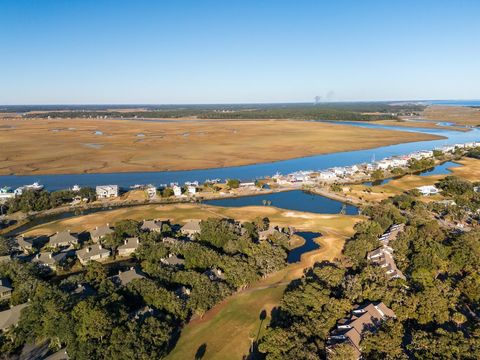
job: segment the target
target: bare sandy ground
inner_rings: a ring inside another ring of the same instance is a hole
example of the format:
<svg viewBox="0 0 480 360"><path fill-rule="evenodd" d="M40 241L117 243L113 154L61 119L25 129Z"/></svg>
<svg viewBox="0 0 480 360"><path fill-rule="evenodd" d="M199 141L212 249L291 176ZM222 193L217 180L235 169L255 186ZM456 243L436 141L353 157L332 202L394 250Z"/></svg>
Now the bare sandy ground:
<svg viewBox="0 0 480 360"><path fill-rule="evenodd" d="M71 119L0 119L0 174L19 174L96 173L200 169L254 164L341 151L357 150L400 143L433 139L438 137L424 134L361 128L346 125L282 120L224 121L159 122L127 120Z"/></svg>

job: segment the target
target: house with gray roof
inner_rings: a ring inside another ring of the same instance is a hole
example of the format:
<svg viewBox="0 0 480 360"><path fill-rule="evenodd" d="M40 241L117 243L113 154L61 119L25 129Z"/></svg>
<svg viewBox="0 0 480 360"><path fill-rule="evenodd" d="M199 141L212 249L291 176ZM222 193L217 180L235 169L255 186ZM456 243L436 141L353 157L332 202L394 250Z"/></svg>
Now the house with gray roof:
<svg viewBox="0 0 480 360"><path fill-rule="evenodd" d="M25 238L24 234L19 236L15 237L13 244L14 249L24 252L26 254L31 253L29 252L33 251L34 245L34 240L29 238Z"/></svg>
<svg viewBox="0 0 480 360"><path fill-rule="evenodd" d="M17 325L20 319L21 311L24 308L29 304L27 303L26 303L14 306L7 310L0 312L0 329L1 331L5 331L9 329L10 327L15 326Z"/></svg>
<svg viewBox="0 0 480 360"><path fill-rule="evenodd" d="M143 220L143 222L141 226L141 230L148 231L150 231L160 233L162 230L162 221L157 219L152 219L154 220Z"/></svg>
<svg viewBox="0 0 480 360"><path fill-rule="evenodd" d="M114 231L112 227L110 227L108 223L105 225L95 227L95 229L91 231L90 232L90 236L93 242L97 243L107 235L112 234Z"/></svg>
<svg viewBox="0 0 480 360"><path fill-rule="evenodd" d="M70 233L70 230L66 230L64 231L58 232L50 237L48 243L46 244L50 247L65 247L78 244L78 238Z"/></svg>
<svg viewBox="0 0 480 360"><path fill-rule="evenodd" d="M201 232L201 229L200 224L201 220L192 219L187 222L184 226L182 226L180 230L183 235L189 236L193 236Z"/></svg>
<svg viewBox="0 0 480 360"><path fill-rule="evenodd" d="M185 262L185 260L178 257L177 255L173 254L169 254L167 258L162 258L161 261L163 263L166 265L175 266L183 266Z"/></svg>
<svg viewBox="0 0 480 360"><path fill-rule="evenodd" d="M125 286L132 281L137 279L141 279L145 278L145 274L141 271L135 267L131 267L129 270L125 271L121 271L116 275L111 277L111 280L116 284L120 286Z"/></svg>
<svg viewBox="0 0 480 360"><path fill-rule="evenodd" d="M209 269L204 272L203 274L207 276L211 281L217 281L224 280L225 278L225 276L222 270L215 268L211 269Z"/></svg>
<svg viewBox="0 0 480 360"><path fill-rule="evenodd" d="M124 244L118 247L118 252L119 256L130 256L137 250L140 245L140 241L138 237L132 237L124 240Z"/></svg>
<svg viewBox="0 0 480 360"><path fill-rule="evenodd" d="M55 272L59 266L63 264L68 257L72 254L70 251L62 251L57 253L47 252L43 252L36 254L34 258L32 258L31 262L37 264L42 267L47 268Z"/></svg>
<svg viewBox="0 0 480 360"><path fill-rule="evenodd" d="M10 282L7 278L0 278L0 300L2 300L10 298L12 293L13 289Z"/></svg>
<svg viewBox="0 0 480 360"><path fill-rule="evenodd" d="M103 248L99 243L94 245L90 245L76 251L77 256L82 265L87 265L91 261L96 261L101 262L107 260L111 254L111 250Z"/></svg>
<svg viewBox="0 0 480 360"><path fill-rule="evenodd" d="M68 360L70 359L65 348L62 348L56 352L44 358L44 360Z"/></svg>

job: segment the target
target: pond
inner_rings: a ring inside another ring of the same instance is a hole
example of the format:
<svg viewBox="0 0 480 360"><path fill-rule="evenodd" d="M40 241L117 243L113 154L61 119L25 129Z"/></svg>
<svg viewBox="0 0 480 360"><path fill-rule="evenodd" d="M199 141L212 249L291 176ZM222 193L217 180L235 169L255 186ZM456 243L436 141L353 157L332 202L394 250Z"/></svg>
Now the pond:
<svg viewBox="0 0 480 360"><path fill-rule="evenodd" d="M434 175L444 175L452 173L452 171L448 169L462 166L461 164L450 161L441 164L434 167L414 174L422 177ZM388 183L392 180L401 178L402 176L395 177L386 179L365 182L361 184L368 186L378 186L383 185Z"/></svg>
<svg viewBox="0 0 480 360"><path fill-rule="evenodd" d="M352 205L345 204L339 201L304 191L300 190L293 190L274 193L248 196L224 199L209 200L202 202L209 205L225 207L263 206L265 201L270 202L270 206L272 206L288 210L300 211L325 214L339 214L343 209L345 214L350 215L358 215L358 208Z"/></svg>
<svg viewBox="0 0 480 360"><path fill-rule="evenodd" d="M313 240L321 236L321 234L317 232L296 232L295 234L305 239L305 243L301 246L293 249L288 253L287 262L292 263L299 262L301 259L301 255L305 253L319 248L321 246Z"/></svg>

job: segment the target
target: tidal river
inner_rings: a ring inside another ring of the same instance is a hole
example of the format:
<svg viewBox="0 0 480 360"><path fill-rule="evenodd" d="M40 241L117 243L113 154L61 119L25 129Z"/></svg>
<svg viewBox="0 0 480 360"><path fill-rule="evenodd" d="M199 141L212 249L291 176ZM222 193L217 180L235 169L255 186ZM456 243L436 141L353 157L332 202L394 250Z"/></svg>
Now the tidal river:
<svg viewBox="0 0 480 360"><path fill-rule="evenodd" d="M480 129L473 129L468 132L459 132L446 129L433 129L411 128L352 122L343 122L341 123L355 126L427 133L442 136L446 139L409 143L387 146L364 150L334 153L252 165L185 171L141 172L124 173L36 175L24 176L8 175L0 177L0 186L9 186L13 188L23 185L39 182L44 185L47 190L56 190L68 188L76 184L83 186L93 186L107 184L116 184L122 187L128 187L135 184L150 184L159 185L174 182L183 183L187 181L196 181L203 182L207 179L216 179L237 178L241 180L250 180L274 174L278 172L285 174L301 170L317 170L337 166L347 166L364 162L369 162L374 158L379 159L395 155L405 154L418 150L432 149L437 146L448 144L462 143L480 140Z"/></svg>

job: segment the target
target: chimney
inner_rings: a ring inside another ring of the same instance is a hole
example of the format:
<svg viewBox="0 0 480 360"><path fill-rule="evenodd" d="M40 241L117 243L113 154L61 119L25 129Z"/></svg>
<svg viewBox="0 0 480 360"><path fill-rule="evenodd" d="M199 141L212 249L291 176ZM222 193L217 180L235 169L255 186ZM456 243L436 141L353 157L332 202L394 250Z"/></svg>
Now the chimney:
<svg viewBox="0 0 480 360"><path fill-rule="evenodd" d="M119 276L122 272L120 269L118 272L118 274Z"/></svg>
<svg viewBox="0 0 480 360"><path fill-rule="evenodd" d="M139 238L136 238L136 243L139 244Z"/></svg>
<svg viewBox="0 0 480 360"><path fill-rule="evenodd" d="M100 243L99 248L100 249L102 249L102 245Z"/></svg>
<svg viewBox="0 0 480 360"><path fill-rule="evenodd" d="M52 253L49 253L49 257L51 260L52 256Z"/></svg>
<svg viewBox="0 0 480 360"><path fill-rule="evenodd" d="M89 245L86 249L86 252L89 253L90 252L90 248Z"/></svg>
<svg viewBox="0 0 480 360"><path fill-rule="evenodd" d="M125 238L124 243L124 245L127 245L128 242Z"/></svg>

